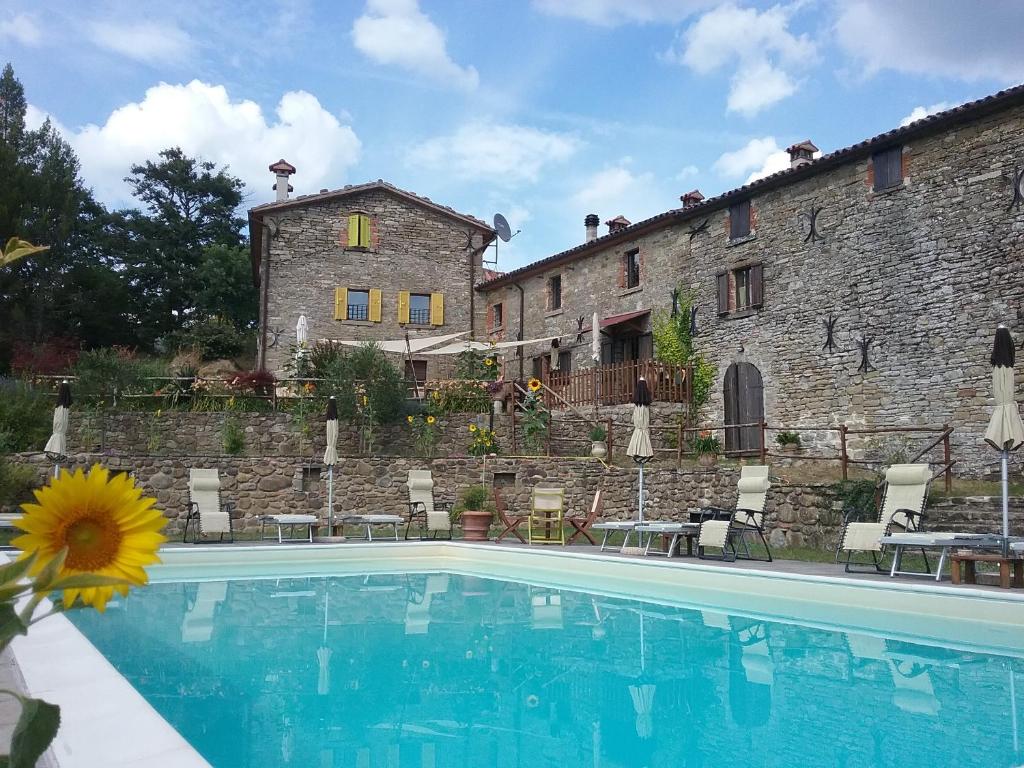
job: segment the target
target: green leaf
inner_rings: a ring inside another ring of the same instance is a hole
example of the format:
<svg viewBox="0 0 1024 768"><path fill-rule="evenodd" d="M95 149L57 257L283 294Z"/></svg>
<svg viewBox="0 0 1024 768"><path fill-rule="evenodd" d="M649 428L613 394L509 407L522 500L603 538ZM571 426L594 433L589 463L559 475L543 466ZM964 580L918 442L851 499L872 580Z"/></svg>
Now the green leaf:
<svg viewBox="0 0 1024 768"><path fill-rule="evenodd" d="M24 559L19 559L0 567L0 584L8 584L19 580L31 569L38 557L38 553L34 552Z"/></svg>
<svg viewBox="0 0 1024 768"><path fill-rule="evenodd" d="M67 554L67 548L64 548L46 564L39 574L35 577L35 589L37 592L42 591L46 591L52 588L50 585L57 577L64 564Z"/></svg>
<svg viewBox="0 0 1024 768"><path fill-rule="evenodd" d="M0 755L0 768L8 768L10 765L10 759L8 755Z"/></svg>
<svg viewBox="0 0 1024 768"><path fill-rule="evenodd" d="M120 578L96 575L94 574L77 574L70 576L58 579L50 584L47 588L51 590L80 589L110 586L131 585L132 582Z"/></svg>
<svg viewBox="0 0 1024 768"><path fill-rule="evenodd" d="M0 604L0 645L6 646L14 636L27 634L28 627L15 610L11 603L5 602Z"/></svg>
<svg viewBox="0 0 1024 768"><path fill-rule="evenodd" d="M60 724L60 712L59 707L38 699L25 698L22 702L22 711L11 738L10 768L33 768L55 737Z"/></svg>
<svg viewBox="0 0 1024 768"><path fill-rule="evenodd" d="M25 593L30 589L30 585L14 585L10 586L4 586L0 587L0 602L8 602Z"/></svg>

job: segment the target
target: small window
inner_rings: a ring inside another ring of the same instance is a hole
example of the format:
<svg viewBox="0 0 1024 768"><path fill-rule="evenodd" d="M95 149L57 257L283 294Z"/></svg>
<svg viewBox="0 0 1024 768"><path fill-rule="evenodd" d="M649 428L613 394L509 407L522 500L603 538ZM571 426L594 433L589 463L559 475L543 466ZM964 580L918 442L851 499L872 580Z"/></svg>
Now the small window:
<svg viewBox="0 0 1024 768"><path fill-rule="evenodd" d="M495 330L503 328L504 323L503 310L503 303L498 303L491 306L490 321L490 329Z"/></svg>
<svg viewBox="0 0 1024 768"><path fill-rule="evenodd" d="M532 357L532 377L543 381L546 367L549 363L549 356L546 355Z"/></svg>
<svg viewBox="0 0 1024 768"><path fill-rule="evenodd" d="M872 155L873 181L873 191L879 191L896 187L903 183L902 170L902 147L898 146L877 152Z"/></svg>
<svg viewBox="0 0 1024 768"><path fill-rule="evenodd" d="M736 239L748 236L751 232L751 205L749 199L730 206L729 211L729 232L730 239Z"/></svg>
<svg viewBox="0 0 1024 768"><path fill-rule="evenodd" d="M568 351L559 352L558 358L559 366L559 371L564 374L571 371L572 353Z"/></svg>
<svg viewBox="0 0 1024 768"><path fill-rule="evenodd" d="M423 360L411 360L405 360L405 379L411 386L416 387L426 382L427 372L427 361Z"/></svg>
<svg viewBox="0 0 1024 768"><path fill-rule="evenodd" d="M349 289L347 293L347 315L346 320L365 321L369 319L369 291Z"/></svg>
<svg viewBox="0 0 1024 768"><path fill-rule="evenodd" d="M348 233L347 244L349 248L369 248L371 241L371 226L370 217L364 214L353 214L348 217Z"/></svg>
<svg viewBox="0 0 1024 768"><path fill-rule="evenodd" d="M718 315L722 316L735 312L757 309L763 307L763 264L753 264L717 274Z"/></svg>
<svg viewBox="0 0 1024 768"><path fill-rule="evenodd" d="M635 249L625 254L625 288L630 289L640 286L640 257L638 249Z"/></svg>
<svg viewBox="0 0 1024 768"><path fill-rule="evenodd" d="M426 325L430 324L430 303L431 299L430 294L410 294L409 305L409 320L410 324Z"/></svg>
<svg viewBox="0 0 1024 768"><path fill-rule="evenodd" d="M554 311L560 309L562 305L562 284L560 275L556 275L548 279L548 311Z"/></svg>
<svg viewBox="0 0 1024 768"><path fill-rule="evenodd" d="M750 290L751 286L751 268L747 268L736 270L734 274L735 293L733 307L738 310L750 308L751 302Z"/></svg>

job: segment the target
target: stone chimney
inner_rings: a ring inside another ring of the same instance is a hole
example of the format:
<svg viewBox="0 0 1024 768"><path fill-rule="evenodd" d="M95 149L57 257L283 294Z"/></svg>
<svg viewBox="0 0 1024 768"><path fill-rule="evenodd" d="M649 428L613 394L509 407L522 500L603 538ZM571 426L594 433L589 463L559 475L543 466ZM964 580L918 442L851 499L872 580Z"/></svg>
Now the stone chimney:
<svg viewBox="0 0 1024 768"><path fill-rule="evenodd" d="M292 187L289 183L289 177L296 172L295 167L288 163L283 159L269 166L269 170L275 174L276 181L273 188L276 192L276 201L281 202L288 199L289 193L293 191Z"/></svg>
<svg viewBox="0 0 1024 768"><path fill-rule="evenodd" d="M791 169L795 169L813 162L813 154L819 150L809 139L791 146L787 150L790 157L790 165Z"/></svg>
<svg viewBox="0 0 1024 768"><path fill-rule="evenodd" d="M598 214L588 214L584 219L586 234L585 242L590 242L597 239L598 235L597 231L600 220Z"/></svg>
<svg viewBox="0 0 1024 768"><path fill-rule="evenodd" d="M608 226L608 233L611 234L622 230L630 226L631 222L623 216L620 215L604 223Z"/></svg>
<svg viewBox="0 0 1024 768"><path fill-rule="evenodd" d="M693 207L697 205L705 199L701 192L699 190L695 189L681 196L682 206L685 209Z"/></svg>

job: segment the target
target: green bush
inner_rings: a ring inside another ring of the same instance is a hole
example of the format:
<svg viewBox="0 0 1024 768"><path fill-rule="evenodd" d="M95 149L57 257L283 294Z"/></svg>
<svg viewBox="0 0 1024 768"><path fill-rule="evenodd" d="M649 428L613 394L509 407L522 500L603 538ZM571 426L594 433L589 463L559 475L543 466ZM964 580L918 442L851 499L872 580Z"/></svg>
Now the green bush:
<svg viewBox="0 0 1024 768"><path fill-rule="evenodd" d="M53 393L32 389L22 382L11 379L0 379L0 454L43 449L52 429L53 408L56 404L56 398Z"/></svg>
<svg viewBox="0 0 1024 768"><path fill-rule="evenodd" d="M690 309L694 300L693 294L680 285L678 289L679 297L675 318L666 312L656 312L652 319L652 334L656 359L667 364L683 367L690 366L694 369L691 382L692 402L695 416L699 415L701 407L707 403L716 377L716 368L693 349L693 342L690 332Z"/></svg>
<svg viewBox="0 0 1024 768"><path fill-rule="evenodd" d="M14 506L32 499L32 490L38 485L35 471L29 466L14 464L0 454L0 506Z"/></svg>
<svg viewBox="0 0 1024 768"><path fill-rule="evenodd" d="M876 494L877 486L875 480L865 479L858 480L845 480L832 485L830 489L835 495L837 501L843 502L843 514L868 519L875 517L876 507Z"/></svg>
<svg viewBox="0 0 1024 768"><path fill-rule="evenodd" d="M606 428L598 424L596 424L590 428L589 437L592 442L602 442L606 440L607 434Z"/></svg>
<svg viewBox="0 0 1024 768"><path fill-rule="evenodd" d="M472 485L463 490L456 505L452 508L453 516L457 519L464 511L485 511L494 512L494 507L489 490L483 485Z"/></svg>
<svg viewBox="0 0 1024 768"><path fill-rule="evenodd" d="M245 435L237 419L233 417L227 417L223 424L222 433L223 447L225 452L229 455L236 456L242 454L245 448Z"/></svg>
<svg viewBox="0 0 1024 768"><path fill-rule="evenodd" d="M186 328L175 331L167 338L167 345L171 351L196 350L203 360L232 359L245 353L249 345L251 333L243 332L230 322L213 317Z"/></svg>

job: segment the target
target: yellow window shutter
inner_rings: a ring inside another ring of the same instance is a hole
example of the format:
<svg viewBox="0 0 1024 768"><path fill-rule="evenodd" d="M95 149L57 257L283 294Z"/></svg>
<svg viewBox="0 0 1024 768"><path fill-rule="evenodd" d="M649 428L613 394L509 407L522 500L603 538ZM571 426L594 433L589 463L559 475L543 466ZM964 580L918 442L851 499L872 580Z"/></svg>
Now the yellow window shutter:
<svg viewBox="0 0 1024 768"><path fill-rule="evenodd" d="M334 320L347 320L347 288L339 287L335 291L335 303Z"/></svg>
<svg viewBox="0 0 1024 768"><path fill-rule="evenodd" d="M443 294L439 293L432 293L430 296L430 325L439 326L444 324L444 309Z"/></svg>
<svg viewBox="0 0 1024 768"><path fill-rule="evenodd" d="M398 323L410 323L410 293L407 291L400 291L398 294Z"/></svg>
<svg viewBox="0 0 1024 768"><path fill-rule="evenodd" d="M358 217L359 221L359 234L358 243L359 247L368 248L370 247L370 217L365 215L361 215Z"/></svg>
<svg viewBox="0 0 1024 768"><path fill-rule="evenodd" d="M372 322L381 322L382 298L382 293L380 289L369 289L369 296L368 319Z"/></svg>
<svg viewBox="0 0 1024 768"><path fill-rule="evenodd" d="M352 248L360 246L360 216L357 214L353 214L348 217L348 224L347 239L348 247Z"/></svg>

